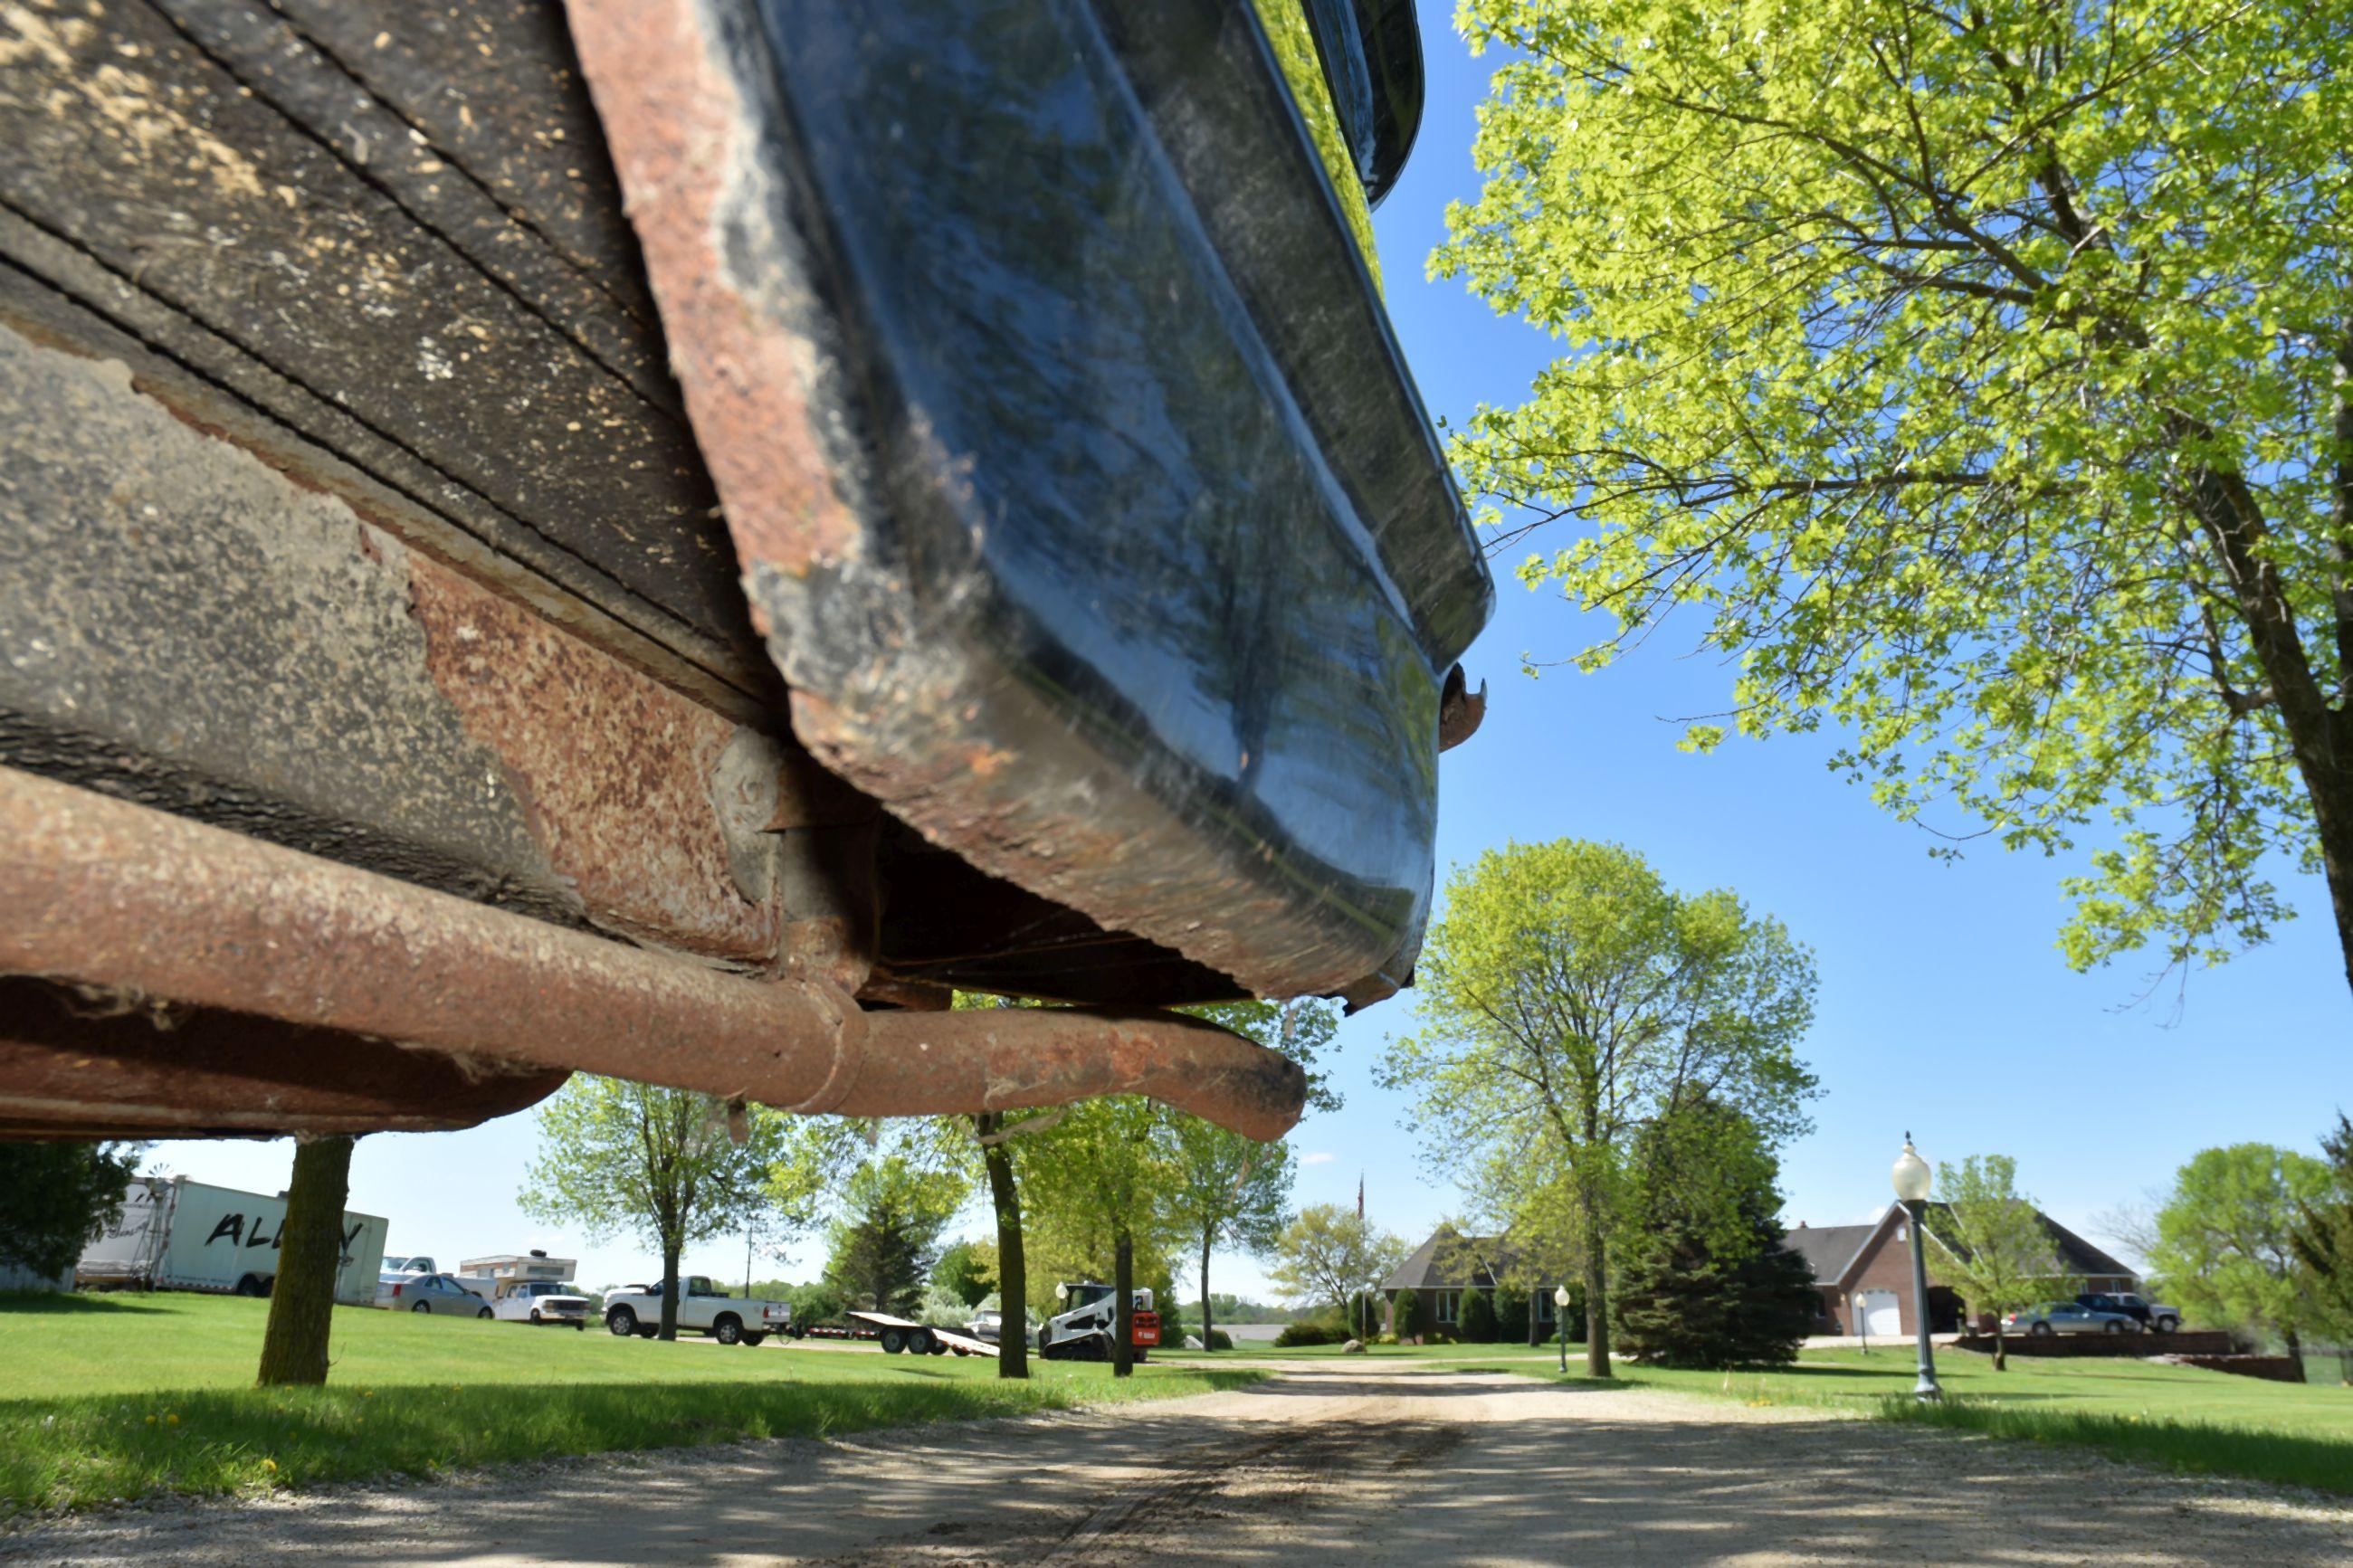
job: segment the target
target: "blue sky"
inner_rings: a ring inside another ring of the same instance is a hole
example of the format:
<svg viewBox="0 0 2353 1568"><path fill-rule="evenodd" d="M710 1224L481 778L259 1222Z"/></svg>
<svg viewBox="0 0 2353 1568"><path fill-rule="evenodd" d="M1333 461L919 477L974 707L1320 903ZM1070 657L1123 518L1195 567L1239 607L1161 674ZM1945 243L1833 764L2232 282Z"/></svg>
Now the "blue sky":
<svg viewBox="0 0 2353 1568"><path fill-rule="evenodd" d="M1816 1131L1785 1152L1786 1219L1828 1225L1868 1219L1888 1200L1887 1170L1908 1128L1932 1162L1997 1152L2018 1158L2021 1184L2062 1221L2088 1230L2098 1214L2159 1186L2198 1148L2251 1139L2310 1148L2340 1103L2353 1104L2353 1014L2319 881L2279 870L2303 913L2270 947L2191 978L2178 1011L2172 988L2141 1006L2147 967L2130 961L2082 976L2068 971L2054 947L2066 862L1983 848L1957 866L1931 861L1925 834L1893 821L1826 770L1830 735L1730 742L1708 758L1677 752L1678 717L1725 707L1730 672L1667 635L1605 674L1518 674L1521 655L1560 659L1583 642L1574 612L1556 596L1518 588L1504 562L1496 620L1464 662L1491 687L1485 728L1442 762L1440 871L1493 844L1569 836L1614 840L1642 852L1679 888L1731 887L1814 949L1821 976L1818 1020L1803 1051L1822 1081ZM1446 0L1421 0L1430 92L1419 142L1403 178L1375 218L1392 316L1431 414L1460 418L1480 402L1516 402L1553 346L1532 328L1495 318L1457 284L1427 282L1422 261L1443 235L1443 206L1475 191L1468 144L1488 70L1451 34ZM528 1114L459 1134L369 1137L354 1155L352 1207L391 1218L391 1249L457 1257L539 1246L580 1258L590 1286L644 1276L649 1254L626 1240L600 1247L524 1218L512 1204L534 1144ZM1461 1201L1424 1170L1400 1124L1406 1107L1370 1079L1386 1038L1411 1028L1409 993L1346 1022L1335 1075L1345 1109L1309 1119L1292 1136L1303 1160L1295 1201L1353 1203L1361 1173L1370 1216L1415 1241ZM181 1142L158 1145L154 1160L194 1177L272 1192L284 1185L291 1145ZM689 1270L742 1278L741 1240L691 1253ZM1263 1271L1250 1258L1219 1258L1217 1289L1261 1289ZM807 1278L822 1259L807 1243L760 1272Z"/></svg>

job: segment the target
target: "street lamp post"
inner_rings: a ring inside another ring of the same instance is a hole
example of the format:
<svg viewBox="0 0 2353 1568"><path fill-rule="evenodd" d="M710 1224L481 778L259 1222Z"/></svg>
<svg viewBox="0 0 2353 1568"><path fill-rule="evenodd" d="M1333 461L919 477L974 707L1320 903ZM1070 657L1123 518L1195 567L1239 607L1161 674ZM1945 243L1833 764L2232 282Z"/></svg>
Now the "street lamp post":
<svg viewBox="0 0 2353 1568"><path fill-rule="evenodd" d="M1915 1396L1921 1401L1938 1401L1943 1396L1935 1371L1926 1306L1927 1289L1922 1222L1933 1179L1933 1167L1918 1154L1907 1132L1902 1152L1890 1173L1896 1195L1908 1214L1918 1363Z"/></svg>
<svg viewBox="0 0 2353 1568"><path fill-rule="evenodd" d="M1556 1310L1556 1324L1560 1355L1559 1369L1565 1374L1567 1371L1567 1313L1571 1299L1565 1283L1557 1286L1553 1295Z"/></svg>

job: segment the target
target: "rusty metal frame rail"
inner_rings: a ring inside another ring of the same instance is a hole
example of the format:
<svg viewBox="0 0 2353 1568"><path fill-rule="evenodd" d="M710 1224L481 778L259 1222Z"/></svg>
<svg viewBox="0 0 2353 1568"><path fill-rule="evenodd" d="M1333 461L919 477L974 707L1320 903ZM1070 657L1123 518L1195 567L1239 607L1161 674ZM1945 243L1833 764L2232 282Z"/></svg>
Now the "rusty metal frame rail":
<svg viewBox="0 0 2353 1568"><path fill-rule="evenodd" d="M1111 1093L1141 1092L1262 1141L1280 1137L1300 1116L1305 1080L1297 1064L1215 1026L1177 1015L1071 1009L866 1014L830 979L759 980L543 922L12 769L0 768L0 970L169 1003L219 1008L448 1053L583 1070L759 1101L794 1111L873 1115L959 1112L1055 1104Z"/></svg>

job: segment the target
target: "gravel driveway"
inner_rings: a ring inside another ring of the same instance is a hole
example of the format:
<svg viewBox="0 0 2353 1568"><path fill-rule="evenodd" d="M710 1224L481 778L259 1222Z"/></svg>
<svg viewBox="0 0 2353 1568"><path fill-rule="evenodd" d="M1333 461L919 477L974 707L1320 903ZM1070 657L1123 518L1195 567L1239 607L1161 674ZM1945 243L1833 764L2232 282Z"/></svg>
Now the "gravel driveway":
<svg viewBox="0 0 2353 1568"><path fill-rule="evenodd" d="M1154 1563L1399 1564L1965 1563L2353 1564L2353 1510L2248 1484L2159 1475L2063 1451L1648 1391L1589 1391L1502 1375L1320 1365L1250 1389L1101 1413L543 1466L407 1488L344 1488L255 1505L191 1504L35 1526L0 1537L0 1561L66 1563L328 1562L532 1563L1114 1564Z"/></svg>

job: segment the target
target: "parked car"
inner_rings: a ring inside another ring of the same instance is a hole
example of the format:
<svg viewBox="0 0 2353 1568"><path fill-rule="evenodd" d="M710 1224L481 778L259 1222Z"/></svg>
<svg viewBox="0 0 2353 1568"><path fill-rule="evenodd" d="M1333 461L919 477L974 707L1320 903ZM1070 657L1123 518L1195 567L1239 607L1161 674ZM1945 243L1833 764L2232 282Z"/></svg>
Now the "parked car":
<svg viewBox="0 0 2353 1568"><path fill-rule="evenodd" d="M2138 1323L2122 1312L2097 1311L2073 1301L2053 1301L2006 1315L2004 1325L2012 1332L2024 1332L2038 1336L2095 1332L2120 1333L2138 1331Z"/></svg>
<svg viewBox="0 0 2353 1568"><path fill-rule="evenodd" d="M2084 1292L2074 1298L2077 1304L2095 1311L2121 1313L2133 1319L2143 1331L2173 1332L2180 1327L2180 1313L2178 1308L2151 1303L2135 1293Z"/></svg>
<svg viewBox="0 0 2353 1568"><path fill-rule="evenodd" d="M468 1289L450 1275L438 1274L403 1275L380 1280L375 1305L390 1310L489 1319L494 1316L492 1304Z"/></svg>
<svg viewBox="0 0 2353 1568"><path fill-rule="evenodd" d="M782 1300L732 1297L706 1277L695 1276L684 1279L677 1307L677 1327L681 1331L704 1332L723 1344L756 1346L772 1333L793 1333L792 1308ZM607 1295L604 1318L609 1331L617 1337L655 1337L660 1321L662 1290L659 1284L627 1286Z"/></svg>
<svg viewBox="0 0 2353 1568"><path fill-rule="evenodd" d="M577 1330L583 1330L590 1303L575 1284L546 1280L529 1280L517 1282L492 1304L492 1312L498 1320L543 1324L567 1324Z"/></svg>

